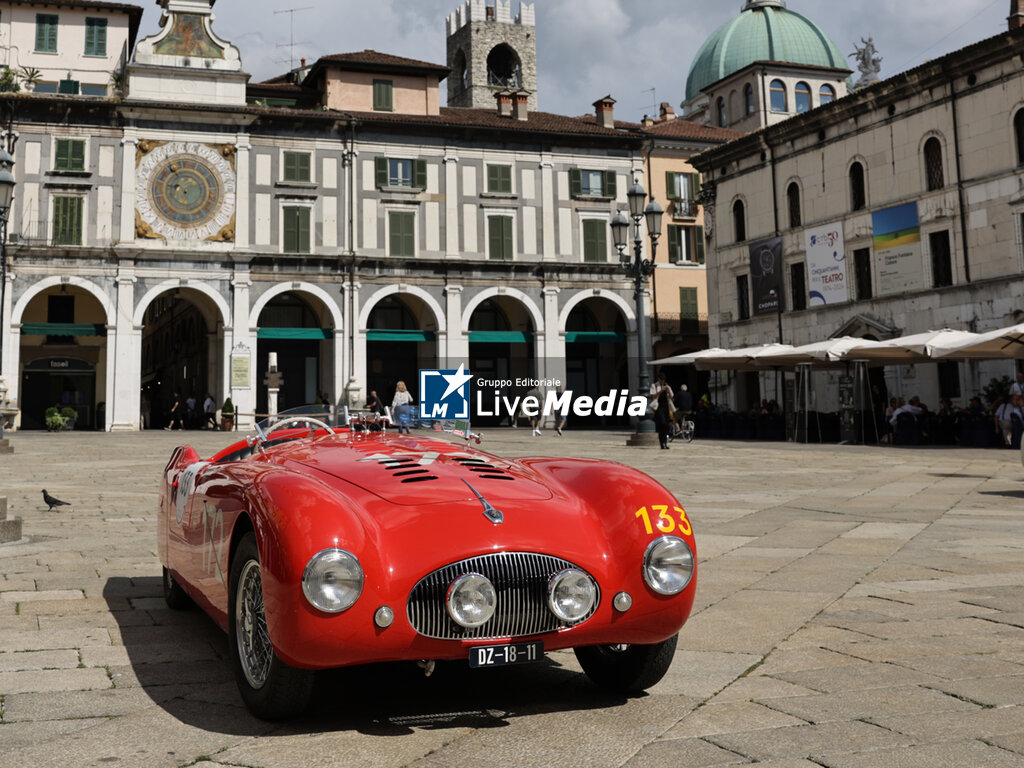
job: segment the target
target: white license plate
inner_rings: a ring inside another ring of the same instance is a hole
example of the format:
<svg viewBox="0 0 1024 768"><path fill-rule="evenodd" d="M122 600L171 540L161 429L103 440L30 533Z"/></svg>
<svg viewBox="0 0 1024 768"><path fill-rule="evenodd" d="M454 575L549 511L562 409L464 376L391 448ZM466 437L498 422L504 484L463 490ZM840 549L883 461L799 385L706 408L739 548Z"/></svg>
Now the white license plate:
<svg viewBox="0 0 1024 768"><path fill-rule="evenodd" d="M473 668L500 666L534 662L539 660L544 656L543 643L539 641L531 642L470 648L469 657L469 666Z"/></svg>

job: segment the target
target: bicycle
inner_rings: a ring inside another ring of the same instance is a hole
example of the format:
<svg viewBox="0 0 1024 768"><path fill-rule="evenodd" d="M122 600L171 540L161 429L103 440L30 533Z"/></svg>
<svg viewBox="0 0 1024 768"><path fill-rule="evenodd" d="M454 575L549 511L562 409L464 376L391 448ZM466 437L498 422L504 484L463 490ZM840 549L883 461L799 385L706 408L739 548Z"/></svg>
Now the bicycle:
<svg viewBox="0 0 1024 768"><path fill-rule="evenodd" d="M683 418L678 422L672 422L672 427L668 436L669 441L681 440L687 443L692 442L694 438L695 426L694 421Z"/></svg>

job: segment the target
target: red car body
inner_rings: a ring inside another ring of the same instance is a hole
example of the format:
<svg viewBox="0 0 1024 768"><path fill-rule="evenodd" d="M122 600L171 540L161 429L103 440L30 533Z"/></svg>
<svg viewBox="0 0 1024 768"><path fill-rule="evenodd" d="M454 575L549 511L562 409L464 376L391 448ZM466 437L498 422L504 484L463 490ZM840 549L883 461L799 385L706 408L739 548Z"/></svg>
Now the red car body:
<svg viewBox="0 0 1024 768"><path fill-rule="evenodd" d="M532 458L507 460L440 437L340 430L335 434L307 429L275 432L263 451L239 441L205 461L190 447L176 448L165 470L158 523L158 554L171 580L226 630L230 627L232 558L243 535L253 531L257 544L267 631L277 657L291 668L318 669L381 661L466 659L473 647L531 640L542 640L544 651L584 646L662 643L677 634L690 613L696 588L696 550L691 527L679 501L659 483L635 469L609 462L564 458ZM582 622L531 636L441 639L424 635L413 626L407 605L414 587L429 574L454 562L499 552L538 553L568 561L596 580L600 592L595 612ZM333 614L316 609L302 592L303 571L314 556L328 548L340 548L357 557L365 577L361 595L349 609ZM684 539L693 554L693 576L681 593L670 596L655 593L644 580L643 559L651 542L667 534ZM394 621L382 629L374 615L383 605L393 609ZM627 611L613 607L613 596L626 592L632 599ZM484 513L488 503L504 515L500 524Z"/></svg>

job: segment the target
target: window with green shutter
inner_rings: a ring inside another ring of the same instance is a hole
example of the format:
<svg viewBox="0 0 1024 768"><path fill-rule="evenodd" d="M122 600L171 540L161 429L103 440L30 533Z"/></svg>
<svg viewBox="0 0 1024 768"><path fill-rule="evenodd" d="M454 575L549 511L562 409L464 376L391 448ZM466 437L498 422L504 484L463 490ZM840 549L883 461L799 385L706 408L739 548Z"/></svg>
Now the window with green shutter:
<svg viewBox="0 0 1024 768"><path fill-rule="evenodd" d="M680 317L681 333L686 334L694 334L699 332L698 291L697 287L680 287Z"/></svg>
<svg viewBox="0 0 1024 768"><path fill-rule="evenodd" d="M299 152L285 151L283 154L283 180L287 182L311 182L311 158L310 153L304 152Z"/></svg>
<svg viewBox="0 0 1024 768"><path fill-rule="evenodd" d="M393 111L393 81L389 80L381 80L375 79L373 82L373 111Z"/></svg>
<svg viewBox="0 0 1024 768"><path fill-rule="evenodd" d="M512 167L508 165L487 164L487 192L495 194L512 194Z"/></svg>
<svg viewBox="0 0 1024 768"><path fill-rule="evenodd" d="M375 161L375 183L378 188L384 188L393 187L411 189L426 189L427 183L427 168L425 160L418 160L378 157Z"/></svg>
<svg viewBox="0 0 1024 768"><path fill-rule="evenodd" d="M509 261L513 259L513 218L509 216L496 216L488 216L489 248L489 258L493 260L502 260Z"/></svg>
<svg viewBox="0 0 1024 768"><path fill-rule="evenodd" d="M570 170L570 196L575 197L582 197L615 198L617 194L617 180L615 171L605 171L574 168Z"/></svg>
<svg viewBox="0 0 1024 768"><path fill-rule="evenodd" d="M53 245L82 245L83 223L83 209L84 201L83 197L55 196L53 200Z"/></svg>
<svg viewBox="0 0 1024 768"><path fill-rule="evenodd" d="M79 139L56 139L53 167L54 171L83 171L85 167L85 140Z"/></svg>
<svg viewBox="0 0 1024 768"><path fill-rule="evenodd" d="M416 253L415 248L415 214L410 211L391 211L388 216L389 228L389 254L393 256L414 257Z"/></svg>
<svg viewBox="0 0 1024 768"><path fill-rule="evenodd" d="M311 253L311 208L303 206L284 206L283 211L283 249L285 253Z"/></svg>
<svg viewBox="0 0 1024 768"><path fill-rule="evenodd" d="M58 17L56 14L36 14L36 37L35 52L57 53L57 39Z"/></svg>
<svg viewBox="0 0 1024 768"><path fill-rule="evenodd" d="M688 200L695 201L699 198L700 186L700 175L695 173L668 171L666 175L666 195L669 200Z"/></svg>
<svg viewBox="0 0 1024 768"><path fill-rule="evenodd" d="M107 52L107 19L103 18L90 18L86 17L85 55L90 56L106 56Z"/></svg>
<svg viewBox="0 0 1024 768"><path fill-rule="evenodd" d="M705 241L704 226L693 226L695 262L699 264L705 264Z"/></svg>
<svg viewBox="0 0 1024 768"><path fill-rule="evenodd" d="M585 262L607 262L608 258L607 231L609 225L605 220L585 219L583 223L583 253Z"/></svg>

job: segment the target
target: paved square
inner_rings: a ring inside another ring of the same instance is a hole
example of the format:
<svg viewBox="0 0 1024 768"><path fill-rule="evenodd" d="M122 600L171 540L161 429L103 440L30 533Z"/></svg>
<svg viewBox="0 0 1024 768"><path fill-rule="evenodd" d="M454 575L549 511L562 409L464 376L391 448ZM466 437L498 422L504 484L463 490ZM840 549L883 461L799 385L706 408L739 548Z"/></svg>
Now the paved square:
<svg viewBox="0 0 1024 768"><path fill-rule="evenodd" d="M675 663L665 679L643 696L629 699L602 694L583 677L571 652L550 653L544 663L521 669L477 671L446 663L428 680L412 665L380 665L321 674L310 715L289 724L267 724L248 716L231 680L224 635L199 612L170 612L162 601L154 530L159 477L173 446L188 439L205 456L225 444L220 432L138 434L15 433L16 453L0 456L0 496L7 496L10 515L23 517L25 540L0 546L0 768L111 766L308 768L340 765L373 768L562 768L679 768L726 765L803 766L1024 766L1024 470L1015 451L699 442L670 449L626 448L622 433L594 432L531 437L528 430L488 431L483 447L504 456L556 454L621 460L650 473L678 495L694 523L700 564L695 612L681 634ZM73 505L50 513L42 501L42 488Z"/></svg>

